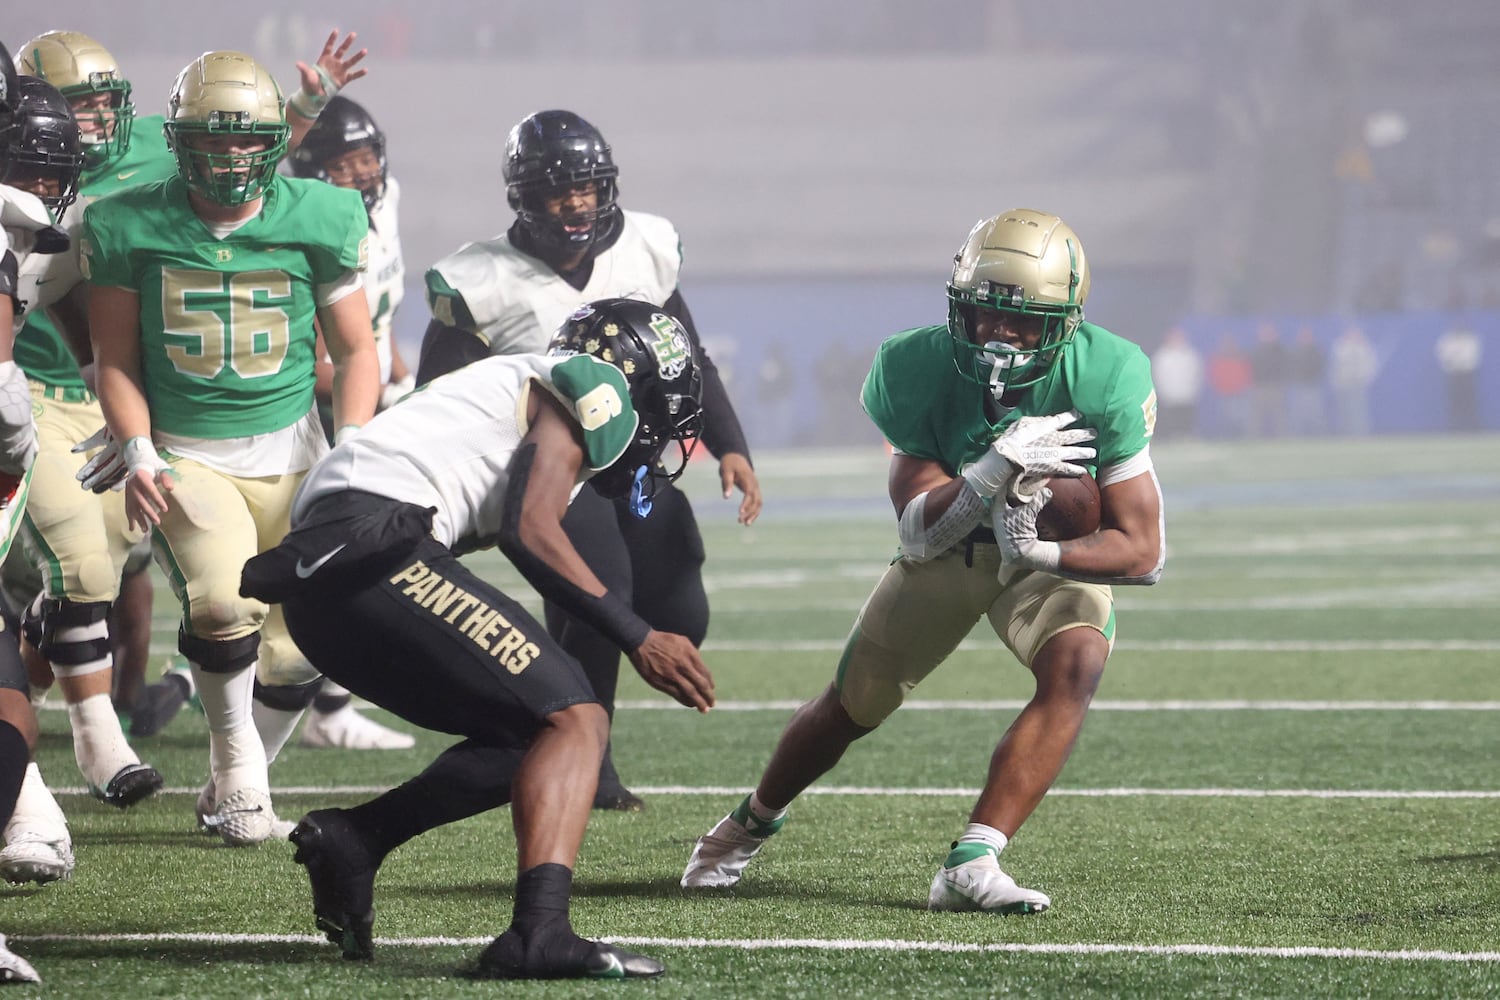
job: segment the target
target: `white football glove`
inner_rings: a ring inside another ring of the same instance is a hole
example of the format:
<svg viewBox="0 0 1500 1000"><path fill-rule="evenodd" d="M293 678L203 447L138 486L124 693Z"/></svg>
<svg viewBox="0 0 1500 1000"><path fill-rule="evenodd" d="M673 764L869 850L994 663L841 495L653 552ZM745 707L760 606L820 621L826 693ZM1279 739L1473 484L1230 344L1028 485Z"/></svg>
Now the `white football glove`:
<svg viewBox="0 0 1500 1000"><path fill-rule="evenodd" d="M70 451L76 455L103 448L97 455L87 460L75 475L82 488L100 495L107 490L122 491L129 471L122 456L119 443L105 425L84 441L73 446Z"/></svg>
<svg viewBox="0 0 1500 1000"><path fill-rule="evenodd" d="M32 412L32 400L24 372L12 361L0 362L0 471L14 475L24 474L38 455L36 432Z"/></svg>
<svg viewBox="0 0 1500 1000"><path fill-rule="evenodd" d="M996 503L992 511L992 526L1000 551L1003 568L1020 567L1047 572L1055 572L1060 564L1060 543L1038 540L1036 523L1041 511L1052 498L1051 489L1039 487L1028 502L1017 506Z"/></svg>
<svg viewBox="0 0 1500 1000"><path fill-rule="evenodd" d="M388 409L415 389L415 376L409 373L405 378L390 382L382 387L379 410Z"/></svg>
<svg viewBox="0 0 1500 1000"><path fill-rule="evenodd" d="M1074 462L1092 460L1096 449L1082 445L1098 436L1093 428L1061 429L1081 418L1077 409L1058 414L1021 417L995 439L982 457L962 471L962 475L982 498L991 498L1010 487L1017 478L1025 477L1043 480L1055 475L1074 477L1083 475L1087 470Z"/></svg>

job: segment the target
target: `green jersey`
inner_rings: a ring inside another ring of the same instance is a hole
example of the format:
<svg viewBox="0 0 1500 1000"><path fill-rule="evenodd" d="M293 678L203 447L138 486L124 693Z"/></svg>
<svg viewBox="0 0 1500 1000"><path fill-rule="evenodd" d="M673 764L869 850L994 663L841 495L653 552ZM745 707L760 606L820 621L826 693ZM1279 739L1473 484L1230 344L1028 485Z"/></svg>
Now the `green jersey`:
<svg viewBox="0 0 1500 1000"><path fill-rule="evenodd" d="M163 133L164 117L158 116L137 117L129 148L122 155L96 167L84 170L80 180L80 199L85 203L124 187L166 179L177 173L176 158L167 147ZM26 323L16 336L14 344L14 359L30 379L55 387L84 390L85 384L78 370L77 361L45 311L37 309L28 315Z"/></svg>
<svg viewBox="0 0 1500 1000"><path fill-rule="evenodd" d="M993 423L986 415L985 404L990 389L965 378L956 367L951 338L945 325L923 327L899 333L881 344L862 391L862 406L887 439L901 453L937 461L953 476L982 455L999 432L1019 417L1054 414L1076 408L1083 416L1075 425L1096 428L1098 459L1088 464L1090 472L1125 461L1146 448L1155 426L1156 400L1147 357L1136 344L1085 321L1055 364L1056 370L1045 380L1023 391L1015 408Z"/></svg>
<svg viewBox="0 0 1500 1000"><path fill-rule="evenodd" d="M313 405L315 349L315 289L366 265L368 219L359 191L277 175L268 188L259 214L220 240L190 207L184 182L175 175L167 180L126 188L92 203L86 210L81 248L84 276L95 285L126 288L139 294L141 369L154 428L173 434L210 439L238 438L280 430L300 420Z"/></svg>

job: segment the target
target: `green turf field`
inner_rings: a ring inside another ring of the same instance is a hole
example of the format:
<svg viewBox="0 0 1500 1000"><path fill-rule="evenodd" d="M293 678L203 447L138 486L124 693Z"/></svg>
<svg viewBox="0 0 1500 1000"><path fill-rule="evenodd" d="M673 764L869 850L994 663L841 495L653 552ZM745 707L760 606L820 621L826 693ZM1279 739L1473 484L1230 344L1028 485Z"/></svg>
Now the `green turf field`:
<svg viewBox="0 0 1500 1000"><path fill-rule="evenodd" d="M791 709L828 682L844 632L895 546L881 454L790 453L762 457L767 513L753 530L736 527L707 466L689 478L707 541L714 621L706 651L722 706L704 718L666 703L632 676L623 680L615 750L621 772L650 802L645 814L595 816L578 867L573 919L581 933L629 941L668 964L658 983L496 984L461 979L462 966L508 921L515 872L508 814L495 814L432 833L392 855L377 885L377 962L351 966L314 934L306 879L284 843L236 851L193 832L192 799L207 770L203 719L189 713L138 749L165 774L170 792L121 814L82 795L63 712L45 710L39 760L70 816L79 868L67 884L0 890L0 929L40 971L43 997L288 997L641 996L1500 997L1500 438L1487 437L1221 446L1163 444L1156 454L1168 501L1170 561L1156 588L1118 590L1119 641L1080 744L1054 790L1002 857L1009 872L1054 897L1051 911L1031 918L927 913L927 883L963 822L994 743L1029 693L1028 677L985 631L977 631L895 717L799 804L738 889L689 896L676 885L691 845L754 781ZM289 748L271 771L281 814L352 801L412 774L451 738L423 734L415 751L364 753ZM176 628L163 586L158 592L157 663L170 652ZM475 561L500 581L518 578L492 553Z"/></svg>

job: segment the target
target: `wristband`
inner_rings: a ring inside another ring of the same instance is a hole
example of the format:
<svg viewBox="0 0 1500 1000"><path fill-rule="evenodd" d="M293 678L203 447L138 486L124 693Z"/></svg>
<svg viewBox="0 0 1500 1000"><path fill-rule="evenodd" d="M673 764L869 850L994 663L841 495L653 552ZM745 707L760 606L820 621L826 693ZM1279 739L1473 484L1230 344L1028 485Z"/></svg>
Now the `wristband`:
<svg viewBox="0 0 1500 1000"><path fill-rule="evenodd" d="M361 429L361 425L350 423L340 426L336 431L334 437L334 445L337 446L345 442Z"/></svg>
<svg viewBox="0 0 1500 1000"><path fill-rule="evenodd" d="M165 465L160 458L151 439L145 436L136 436L127 440L121 449L121 456L127 468L131 474L143 468L150 470L153 474Z"/></svg>
<svg viewBox="0 0 1500 1000"><path fill-rule="evenodd" d="M315 120L331 99L336 96L341 88L321 65L317 63L314 67L319 77L323 92L319 94L310 94L300 88L287 102L288 108L307 120Z"/></svg>

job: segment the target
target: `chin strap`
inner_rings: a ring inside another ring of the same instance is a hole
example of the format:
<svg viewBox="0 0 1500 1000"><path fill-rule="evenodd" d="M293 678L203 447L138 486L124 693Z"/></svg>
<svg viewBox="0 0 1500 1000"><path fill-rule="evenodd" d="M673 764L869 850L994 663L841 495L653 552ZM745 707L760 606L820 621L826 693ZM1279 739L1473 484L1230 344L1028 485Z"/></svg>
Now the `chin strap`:
<svg viewBox="0 0 1500 1000"><path fill-rule="evenodd" d="M653 501L645 495L645 489L644 485L649 475L648 466L642 465L637 470L634 477L629 496L629 508L632 515L639 519L645 519L650 513L653 508Z"/></svg>

